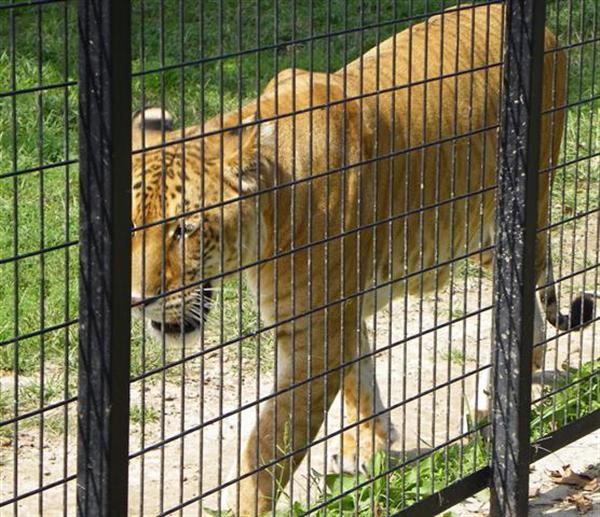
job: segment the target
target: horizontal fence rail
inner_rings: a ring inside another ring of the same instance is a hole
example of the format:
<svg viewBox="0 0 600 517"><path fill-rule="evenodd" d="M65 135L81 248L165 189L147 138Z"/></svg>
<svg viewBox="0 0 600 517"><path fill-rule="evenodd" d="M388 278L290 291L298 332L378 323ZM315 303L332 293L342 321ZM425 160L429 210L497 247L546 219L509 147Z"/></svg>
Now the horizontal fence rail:
<svg viewBox="0 0 600 517"><path fill-rule="evenodd" d="M600 240L599 7L596 2L564 0L395 1L299 2L218 0L9 0L0 7L0 284L0 515L289 515L344 516L467 514L466 498L491 487L480 511L496 515L524 515L528 513L531 462L555 466L553 452L600 429L600 358L596 343ZM587 466L564 452L578 473Z"/></svg>

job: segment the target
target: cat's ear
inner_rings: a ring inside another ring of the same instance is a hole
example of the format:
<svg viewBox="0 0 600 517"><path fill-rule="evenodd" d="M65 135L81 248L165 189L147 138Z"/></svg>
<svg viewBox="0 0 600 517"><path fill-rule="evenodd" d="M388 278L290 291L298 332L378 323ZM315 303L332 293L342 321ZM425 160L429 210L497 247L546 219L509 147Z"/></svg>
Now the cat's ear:
<svg viewBox="0 0 600 517"><path fill-rule="evenodd" d="M275 121L262 122L257 119L256 114L242 120L240 128L227 132L227 141L225 145L225 162L230 170L236 174L243 193L254 192L269 183L271 164L270 158L274 155L275 137Z"/></svg>
<svg viewBox="0 0 600 517"><path fill-rule="evenodd" d="M150 107L135 112L132 116L132 150L137 150L157 145L167 140L166 133L170 132L173 128L173 117L166 109L159 107Z"/></svg>

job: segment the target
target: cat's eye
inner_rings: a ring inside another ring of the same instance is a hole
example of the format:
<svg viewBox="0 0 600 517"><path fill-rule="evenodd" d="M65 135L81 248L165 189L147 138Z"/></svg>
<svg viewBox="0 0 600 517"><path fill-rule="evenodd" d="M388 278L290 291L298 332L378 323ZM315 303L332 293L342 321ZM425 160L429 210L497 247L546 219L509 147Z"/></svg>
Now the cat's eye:
<svg viewBox="0 0 600 517"><path fill-rule="evenodd" d="M184 235L188 236L193 233L196 229L196 225L191 222L182 222L176 226L173 233L173 238L177 240L181 239Z"/></svg>

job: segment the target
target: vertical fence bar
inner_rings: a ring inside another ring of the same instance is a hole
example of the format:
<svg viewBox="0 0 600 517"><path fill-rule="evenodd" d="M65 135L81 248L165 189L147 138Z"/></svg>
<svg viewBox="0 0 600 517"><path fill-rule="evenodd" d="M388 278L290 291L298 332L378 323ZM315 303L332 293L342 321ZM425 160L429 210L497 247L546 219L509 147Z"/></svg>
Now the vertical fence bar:
<svg viewBox="0 0 600 517"><path fill-rule="evenodd" d="M130 283L130 168L131 154L130 113L131 99L130 2L123 0L80 0L78 4L79 46L80 184L80 302L78 432L77 511L82 516L118 516L127 514L128 424L129 383Z"/></svg>
<svg viewBox="0 0 600 517"><path fill-rule="evenodd" d="M540 0L507 0L506 5L506 43L503 72L503 94L500 136L500 155L497 200L497 226L496 231L497 257L495 271L495 334L493 408L492 479L491 516L527 516L530 451L529 432L535 291L534 263L536 235L542 74L545 10L545 2Z"/></svg>

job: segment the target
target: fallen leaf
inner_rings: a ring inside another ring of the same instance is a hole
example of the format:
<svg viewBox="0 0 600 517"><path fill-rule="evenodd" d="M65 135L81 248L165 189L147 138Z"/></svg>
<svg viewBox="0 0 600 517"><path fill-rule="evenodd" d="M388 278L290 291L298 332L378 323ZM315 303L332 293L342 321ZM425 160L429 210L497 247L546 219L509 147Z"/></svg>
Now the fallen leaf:
<svg viewBox="0 0 600 517"><path fill-rule="evenodd" d="M581 514L588 513L592 509L593 505L591 498L584 494L585 493L577 492L565 498L565 502L575 505L577 511Z"/></svg>
<svg viewBox="0 0 600 517"><path fill-rule="evenodd" d="M593 478L585 474L580 474L572 471L569 464L562 467L561 471L550 471L549 476L552 482L559 484L574 486L584 490L594 491L598 486L597 478Z"/></svg>

